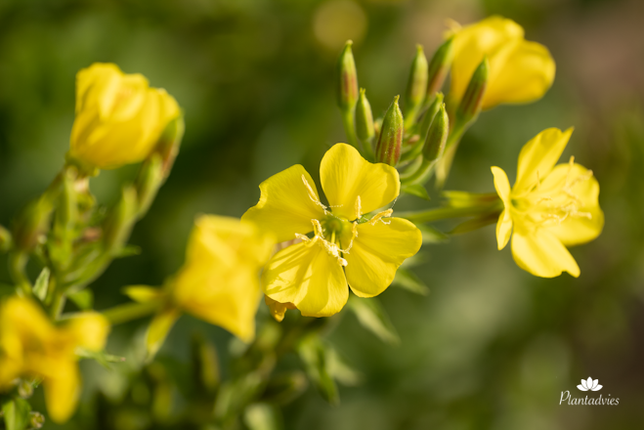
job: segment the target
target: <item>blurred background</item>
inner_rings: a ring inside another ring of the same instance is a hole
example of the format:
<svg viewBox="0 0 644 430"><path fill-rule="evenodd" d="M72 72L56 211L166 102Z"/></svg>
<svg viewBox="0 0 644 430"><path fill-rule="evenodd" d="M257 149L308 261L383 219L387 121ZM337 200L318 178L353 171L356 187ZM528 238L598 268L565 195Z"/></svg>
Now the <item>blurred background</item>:
<svg viewBox="0 0 644 430"><path fill-rule="evenodd" d="M640 0L173 0L1 0L0 5L0 223L8 226L13 215L47 186L63 164L74 114L75 73L94 62L115 62L127 73L140 72L174 96L185 111L186 133L174 170L145 219L136 226L131 242L143 249L140 255L116 261L93 286L97 310L127 301L120 291L127 284L159 285L182 264L186 239L196 213L238 216L258 201L260 181L298 162L316 177L319 160L329 146L345 139L334 96L334 66L345 39L353 39L360 87L366 87L375 115L381 115L396 94L403 93L416 42L423 44L428 57L440 43L447 18L466 24L496 13L511 18L526 28L526 38L547 45L558 64L555 84L542 100L526 106L502 106L483 114L462 142L447 188L477 192L494 191L490 165L502 166L513 180L519 148L545 127L576 128L563 159L573 154L577 162L593 170L601 185L600 203L606 214L606 229L595 242L571 250L583 272L577 280L565 274L553 280L535 278L515 266L509 249L497 252L493 226L452 238L448 243L423 248L423 264L413 269L429 288L430 294L421 297L399 288L390 288L380 297L402 342L389 346L361 328L353 314L345 314L328 340L360 375L362 383L340 389L341 405L330 407L312 387L283 410L283 429L496 429L635 429L644 420L644 175L644 3ZM140 373L141 339L147 319L114 328L109 351L129 358L110 372L93 362L82 362L85 383L82 406L75 418L65 426L45 425L49 429L120 429L178 428L173 419L187 401L180 387L191 371L190 336L196 332L216 345L224 374L235 345L226 331L184 315L173 330L156 363ZM559 406L562 390L583 398L575 386L590 375L605 387L600 394L620 398L619 406ZM90 186L104 204L114 203L123 182L133 177L136 167L102 172ZM409 195L397 203L400 208L421 207L427 204ZM3 256L0 262L0 282L9 281ZM160 395L169 401L154 405Z"/></svg>

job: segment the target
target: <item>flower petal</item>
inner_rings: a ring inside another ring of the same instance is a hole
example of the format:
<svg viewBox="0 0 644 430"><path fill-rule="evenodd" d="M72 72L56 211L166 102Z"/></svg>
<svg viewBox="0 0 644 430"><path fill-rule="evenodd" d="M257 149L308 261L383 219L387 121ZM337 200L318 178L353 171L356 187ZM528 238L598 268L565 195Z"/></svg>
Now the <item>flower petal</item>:
<svg viewBox="0 0 644 430"><path fill-rule="evenodd" d="M295 165L272 176L260 184L261 195L259 202L242 216L242 220L255 222L260 229L268 231L275 235L277 242L281 242L294 239L296 233L305 234L313 230L311 219L321 219L324 215L324 210L320 202L314 181L302 165Z"/></svg>
<svg viewBox="0 0 644 430"><path fill-rule="evenodd" d="M262 280L265 294L275 301L282 303L293 303L301 311L302 315L315 317L330 316L340 311L348 299L348 290L346 278L337 258L329 254L317 239L292 245L278 252L268 263L263 273Z"/></svg>
<svg viewBox="0 0 644 430"><path fill-rule="evenodd" d="M357 236L354 240L348 253L343 254L348 263L345 269L349 284L353 292L360 297L372 297L381 293L390 285L394 278L397 270L404 260L416 254L422 245L422 235L419 229L410 221L400 218L383 218L373 223L369 222L358 225ZM343 247L347 250L348 246L343 240Z"/></svg>
<svg viewBox="0 0 644 430"><path fill-rule="evenodd" d="M62 423L68 420L75 410L80 392L80 377L77 365L74 360L61 360L57 361L55 372L57 376L44 379L44 384L45 399L49 415L52 420L57 423Z"/></svg>
<svg viewBox="0 0 644 430"><path fill-rule="evenodd" d="M547 48L539 43L522 40L514 45L511 51L504 60L504 64L496 70L491 60L490 69L497 72L491 76L483 101L482 109L489 109L499 104L506 103L527 103L541 98L552 84L555 74L555 63Z"/></svg>
<svg viewBox="0 0 644 430"><path fill-rule="evenodd" d="M564 132L556 128L550 128L541 132L527 143L521 150L518 161L517 179L512 190L512 195L518 195L530 190L541 180L543 180L551 171L565 148L574 129L570 128Z"/></svg>
<svg viewBox="0 0 644 430"><path fill-rule="evenodd" d="M146 335L146 345L148 354L148 358L154 357L164 342L169 332L181 314L177 309L171 308L166 308L159 312L152 320L148 328Z"/></svg>
<svg viewBox="0 0 644 430"><path fill-rule="evenodd" d="M84 312L68 319L64 330L71 335L77 345L92 351L99 351L104 348L107 337L110 330L110 326L108 320L102 315L96 312Z"/></svg>
<svg viewBox="0 0 644 430"><path fill-rule="evenodd" d="M518 266L536 276L549 278L558 276L565 271L575 277L579 277L580 271L578 265L572 256L562 243L553 235L546 230L540 229L535 232L529 233L522 232L515 229L512 239L512 251L514 259Z"/></svg>
<svg viewBox="0 0 644 430"><path fill-rule="evenodd" d="M320 176L322 187L330 205L334 215L346 218L351 221L365 214L382 207L394 200L400 194L400 182L398 173L396 169L383 163L371 163L364 159L354 147L340 142L327 151L322 160L320 167Z"/></svg>
<svg viewBox="0 0 644 430"><path fill-rule="evenodd" d="M496 233L498 249L500 250L504 248L509 240L511 235L513 224L510 212L511 207L510 192L510 185L506 173L501 168L493 166L491 169L494 177L494 183L497 193L504 203L505 208L499 218L496 229Z"/></svg>
<svg viewBox="0 0 644 430"><path fill-rule="evenodd" d="M599 183L589 170L578 164L560 164L554 168L541 185L542 193L547 193L551 189L561 189L567 183L573 185L566 187L566 197L574 197L573 201L577 204L576 213L571 214L561 222L547 227L548 231L555 235L564 245L570 246L585 243L594 239L601 233L604 223L604 215L598 203Z"/></svg>

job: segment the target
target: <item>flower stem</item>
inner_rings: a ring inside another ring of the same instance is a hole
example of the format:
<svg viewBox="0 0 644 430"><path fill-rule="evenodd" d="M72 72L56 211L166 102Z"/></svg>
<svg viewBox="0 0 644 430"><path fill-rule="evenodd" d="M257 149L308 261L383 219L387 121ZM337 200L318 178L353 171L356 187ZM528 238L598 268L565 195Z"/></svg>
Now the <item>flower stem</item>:
<svg viewBox="0 0 644 430"><path fill-rule="evenodd" d="M120 324L144 317L153 313L160 307L160 301L151 301L153 302L141 303L128 303L116 306L112 308L102 311L102 314L109 320L112 325Z"/></svg>
<svg viewBox="0 0 644 430"><path fill-rule="evenodd" d="M412 212L400 212L396 213L396 217L404 218L415 223L424 223L437 221L446 219L468 217L473 216L477 216L498 211L498 204L495 202L494 204L481 206L467 207L461 207L457 208L451 207L444 207L422 211Z"/></svg>
<svg viewBox="0 0 644 430"><path fill-rule="evenodd" d="M28 260L28 254L23 251L15 251L9 254L9 272L14 282L20 289L24 295L28 297L32 295L32 286L25 272L25 268Z"/></svg>

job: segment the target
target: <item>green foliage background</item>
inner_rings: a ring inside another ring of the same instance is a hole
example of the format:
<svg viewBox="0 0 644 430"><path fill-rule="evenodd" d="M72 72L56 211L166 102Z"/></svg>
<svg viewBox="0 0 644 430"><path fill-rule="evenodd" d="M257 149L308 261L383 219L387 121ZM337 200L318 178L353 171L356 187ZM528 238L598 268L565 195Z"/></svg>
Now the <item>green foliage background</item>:
<svg viewBox="0 0 644 430"><path fill-rule="evenodd" d="M558 67L554 86L541 101L525 106L502 106L484 114L464 138L447 189L493 192L490 165L503 167L513 177L520 147L543 128L576 126L564 159L574 154L577 162L593 170L601 185L600 202L606 214L606 228L598 240L572 251L582 270L581 278L538 279L516 267L508 250L497 252L493 227L450 239L450 243L424 248L426 261L415 270L431 290L423 297L392 287L380 296L402 341L389 346L361 328L353 315L346 313L329 340L344 358L361 373L362 384L341 388L341 404L332 408L312 389L283 409L281 424L285 429L551 429L632 429L642 422L644 341L644 143L642 3L636 0L461 0L455 1L179 0L3 0L0 4L0 222L5 226L20 208L43 191L62 165L74 116L74 75L94 61L115 62L127 73L139 72L176 97L185 112L186 135L173 172L146 218L135 227L131 242L142 248L142 255L116 261L93 286L97 310L126 301L120 287L140 283L158 285L181 265L188 233L197 212L239 216L257 201L261 180L298 162L314 175L325 149L344 138L333 90L335 61L345 38L353 38L360 85L366 87L375 115L382 114L393 96L403 92L415 44L422 43L429 54L438 46L447 17L467 23L495 13L507 16L525 26L527 39L544 43L552 52ZM155 364L140 373L140 339L147 320L115 328L108 350L129 358L110 372L91 362L83 363L85 390L80 412L64 429L114 429L185 428L177 418L188 399L183 388L191 376L189 336L196 332L216 343L224 374L235 344L227 332L184 315L171 333ZM575 386L589 375L600 380L604 396L620 397L620 406L559 406L561 390L582 396ZM91 185L103 203L115 201L122 182L135 174L132 168L103 172ZM397 209L422 205L412 196L397 202ZM353 25L343 25L338 9L352 12ZM9 282L4 260L0 266L0 281ZM287 357L286 367L298 367L296 357Z"/></svg>

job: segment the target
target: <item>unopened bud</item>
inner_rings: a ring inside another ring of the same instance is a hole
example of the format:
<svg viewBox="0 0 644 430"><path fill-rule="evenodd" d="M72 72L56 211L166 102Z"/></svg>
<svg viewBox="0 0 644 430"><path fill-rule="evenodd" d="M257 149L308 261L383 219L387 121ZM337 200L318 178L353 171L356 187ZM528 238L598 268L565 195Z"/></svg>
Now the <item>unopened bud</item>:
<svg viewBox="0 0 644 430"><path fill-rule="evenodd" d="M12 238L11 234L5 227L1 226L0 226L0 252L7 252L12 246Z"/></svg>
<svg viewBox="0 0 644 430"><path fill-rule="evenodd" d="M41 429L45 422L45 417L40 413L35 411L31 411L30 413L29 424L28 428L31 429Z"/></svg>
<svg viewBox="0 0 644 430"><path fill-rule="evenodd" d="M123 189L121 197L118 203L112 210L105 221L104 228L104 238L106 251L113 255L119 252L124 245L136 220L138 206L136 189L132 186L128 186Z"/></svg>
<svg viewBox="0 0 644 430"><path fill-rule="evenodd" d="M374 121L370 104L365 94L365 90L363 87L360 91L359 97L356 109L356 132L361 141L368 142L375 137Z"/></svg>
<svg viewBox="0 0 644 430"><path fill-rule="evenodd" d="M428 63L421 45L417 45L417 51L413 61L407 85L405 104L405 126L407 128L413 124L419 109L425 98L428 80Z"/></svg>
<svg viewBox="0 0 644 430"><path fill-rule="evenodd" d="M452 62L453 58L453 37L444 42L435 53L430 62L428 69L427 98L432 97L435 92L439 91L442 87Z"/></svg>
<svg viewBox="0 0 644 430"><path fill-rule="evenodd" d="M376 161L384 163L393 166L397 164L400 158L404 127L403 121L403 117L398 104L399 96L395 96L394 100L385 114L383 121L381 130L376 148Z"/></svg>
<svg viewBox="0 0 644 430"><path fill-rule="evenodd" d="M173 165L175 159L179 151L183 136L185 127L183 115L180 116L169 122L161 136L155 148L154 152L160 154L163 162L163 179L167 178Z"/></svg>
<svg viewBox="0 0 644 430"><path fill-rule="evenodd" d="M353 42L348 39L340 56L338 64L338 83L337 88L338 104L343 111L348 110L352 110L356 105L358 98L358 84L356 67L351 47Z"/></svg>
<svg viewBox="0 0 644 430"><path fill-rule="evenodd" d="M159 189L164 179L164 170L162 156L158 153L153 153L143 164L135 182L138 199L138 219L142 218L146 213L154 200Z"/></svg>
<svg viewBox="0 0 644 430"><path fill-rule="evenodd" d="M31 202L24 210L17 220L15 225L13 234L15 245L19 250L28 252L32 251L48 232L50 228L50 220L53 209L53 204L45 195Z"/></svg>
<svg viewBox="0 0 644 430"><path fill-rule="evenodd" d="M440 108L443 104L444 98L443 94L439 92L434 96L433 100L425 112L420 125L419 131L423 142L426 138L429 129L434 119Z"/></svg>
<svg viewBox="0 0 644 430"><path fill-rule="evenodd" d="M449 132L449 123L448 116L445 110L445 104L442 104L429 129L423 150L423 158L428 161L434 161L441 157L442 153L443 153Z"/></svg>
<svg viewBox="0 0 644 430"><path fill-rule="evenodd" d="M478 115L481 109L483 98L487 85L489 69L489 62L485 57L474 72L456 111L456 123L462 125L468 124Z"/></svg>

